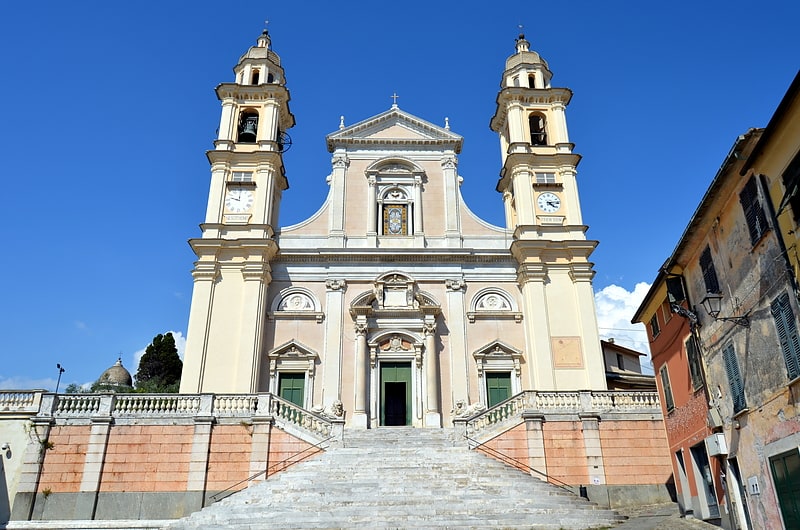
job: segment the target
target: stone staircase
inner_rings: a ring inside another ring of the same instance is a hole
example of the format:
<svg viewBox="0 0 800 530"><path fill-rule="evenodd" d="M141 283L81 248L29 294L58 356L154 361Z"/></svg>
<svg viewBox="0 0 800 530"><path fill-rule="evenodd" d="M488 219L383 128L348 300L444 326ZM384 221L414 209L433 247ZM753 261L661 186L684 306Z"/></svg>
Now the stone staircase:
<svg viewBox="0 0 800 530"><path fill-rule="evenodd" d="M601 509L581 498L460 445L454 447L451 430L444 429L389 428L364 431L345 430L342 447L332 447L315 459L297 464L288 469L166 527L170 530L352 528L420 528L589 529L614 527L625 518L610 510Z"/></svg>

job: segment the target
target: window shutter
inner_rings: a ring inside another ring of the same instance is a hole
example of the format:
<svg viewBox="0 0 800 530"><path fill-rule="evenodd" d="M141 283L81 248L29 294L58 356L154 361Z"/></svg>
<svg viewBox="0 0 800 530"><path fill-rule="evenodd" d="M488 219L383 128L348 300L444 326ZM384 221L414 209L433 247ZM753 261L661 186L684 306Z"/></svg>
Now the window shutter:
<svg viewBox="0 0 800 530"><path fill-rule="evenodd" d="M789 380L792 380L800 376L800 339L792 310L789 301L788 293L784 293L774 300L771 305L771 310L775 323L783 354Z"/></svg>
<svg viewBox="0 0 800 530"><path fill-rule="evenodd" d="M712 293L717 293L721 292L713 261L711 255L710 247L707 246L701 255L699 261L700 266L702 270L706 291Z"/></svg>
<svg viewBox="0 0 800 530"><path fill-rule="evenodd" d="M668 373L666 365L661 367L660 372L661 377L662 385L667 411L670 411L674 409L674 402Z"/></svg>
<svg viewBox="0 0 800 530"><path fill-rule="evenodd" d="M740 194L740 202L742 206L753 246L763 235L767 229L766 217L758 197L758 192L755 177L751 177L742 190Z"/></svg>
<svg viewBox="0 0 800 530"><path fill-rule="evenodd" d="M746 408L743 383L741 377L737 360L733 344L729 344L723 351L723 355L726 371L733 400L734 413L737 413Z"/></svg>

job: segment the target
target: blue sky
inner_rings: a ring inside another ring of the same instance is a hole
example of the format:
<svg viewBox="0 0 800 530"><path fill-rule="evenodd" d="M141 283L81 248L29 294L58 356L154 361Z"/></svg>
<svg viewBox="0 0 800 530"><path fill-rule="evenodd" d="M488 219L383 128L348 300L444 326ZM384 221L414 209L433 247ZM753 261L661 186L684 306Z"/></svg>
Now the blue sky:
<svg viewBox="0 0 800 530"><path fill-rule="evenodd" d="M642 331L623 332L642 294L673 247L736 136L753 127L764 127L798 69L800 3L767 1L643 2L360 2L152 1L130 2L6 2L0 17L0 101L4 101L0 131L5 207L0 209L5 245L0 267L2 279L0 388L55 387L56 362L67 367L61 384L91 382L121 354L126 367L135 372L135 356L156 334L170 330L185 335L191 296L193 254L185 240L198 236L208 194L209 170L204 151L211 148L220 114L213 87L233 80L232 67L259 34L268 18L274 49L282 58L297 124L290 132L295 143L284 159L291 188L284 194L281 225L294 224L315 212L326 196L330 161L323 137L337 129L341 114L348 125L387 110L396 91L400 108L441 126L448 116L452 130L465 138L458 166L468 207L490 222L503 224L501 197L494 190L500 166L499 142L488 126L506 57L512 53L519 24L554 72L553 84L575 91L567 114L571 138L583 159L577 175L588 236L601 242L594 256L601 333L641 346Z"/></svg>

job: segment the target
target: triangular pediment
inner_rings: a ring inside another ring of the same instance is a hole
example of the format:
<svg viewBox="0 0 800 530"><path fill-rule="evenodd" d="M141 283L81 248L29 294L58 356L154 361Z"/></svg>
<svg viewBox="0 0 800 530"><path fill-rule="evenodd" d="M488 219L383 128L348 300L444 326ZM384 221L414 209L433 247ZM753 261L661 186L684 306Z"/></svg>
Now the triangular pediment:
<svg viewBox="0 0 800 530"><path fill-rule="evenodd" d="M403 111L398 108L392 108L385 112L340 130L327 136L328 150L332 151L338 147L344 147L361 145L366 146L416 145L421 146L439 146L444 149L452 150L456 153L460 153L462 142L462 137L453 133L448 129L435 125Z"/></svg>

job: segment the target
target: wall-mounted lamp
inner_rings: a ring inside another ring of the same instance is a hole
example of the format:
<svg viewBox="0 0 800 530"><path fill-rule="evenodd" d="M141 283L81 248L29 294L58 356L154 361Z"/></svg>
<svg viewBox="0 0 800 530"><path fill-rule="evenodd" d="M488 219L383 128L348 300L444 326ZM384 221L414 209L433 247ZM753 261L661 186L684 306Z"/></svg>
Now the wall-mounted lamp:
<svg viewBox="0 0 800 530"><path fill-rule="evenodd" d="M716 321L729 321L749 329L750 324L749 317L745 315L740 317L718 317L721 309L722 294L708 292L705 298L701 301L701 305L705 308L706 312Z"/></svg>

